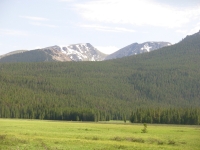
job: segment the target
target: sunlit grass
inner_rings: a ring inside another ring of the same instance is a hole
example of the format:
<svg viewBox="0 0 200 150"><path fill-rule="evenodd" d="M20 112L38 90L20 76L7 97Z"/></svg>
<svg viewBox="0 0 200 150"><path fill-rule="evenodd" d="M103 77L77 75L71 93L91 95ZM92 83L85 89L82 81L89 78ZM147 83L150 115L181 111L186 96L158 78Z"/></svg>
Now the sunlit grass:
<svg viewBox="0 0 200 150"><path fill-rule="evenodd" d="M22 120L0 119L0 149L4 150L5 149L13 150L18 149L58 149L89 150L118 149L142 149L162 149L171 150L169 149L186 150L190 149L194 150L198 150L200 146L200 126L192 126L160 125L153 125L147 124L148 133L141 133L143 128L143 124L132 124L120 122L118 121L93 123L81 122L48 121L32 120Z"/></svg>

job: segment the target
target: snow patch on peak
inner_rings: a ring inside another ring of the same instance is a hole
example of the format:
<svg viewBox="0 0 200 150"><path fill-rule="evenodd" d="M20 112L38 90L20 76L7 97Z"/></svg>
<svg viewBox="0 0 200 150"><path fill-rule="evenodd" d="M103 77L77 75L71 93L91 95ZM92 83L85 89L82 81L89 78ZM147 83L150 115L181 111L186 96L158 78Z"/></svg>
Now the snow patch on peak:
<svg viewBox="0 0 200 150"><path fill-rule="evenodd" d="M87 47L87 44L86 43L85 43L78 44L82 47Z"/></svg>
<svg viewBox="0 0 200 150"><path fill-rule="evenodd" d="M70 45L59 45L60 48L63 49L69 46Z"/></svg>
<svg viewBox="0 0 200 150"><path fill-rule="evenodd" d="M66 51L65 52L62 48L61 51L63 54L67 54Z"/></svg>
<svg viewBox="0 0 200 150"><path fill-rule="evenodd" d="M90 60L91 61L95 61L95 57L94 54Z"/></svg>
<svg viewBox="0 0 200 150"><path fill-rule="evenodd" d="M153 48L149 46L147 42L141 49L142 50L147 50L147 52L150 52L150 49Z"/></svg>

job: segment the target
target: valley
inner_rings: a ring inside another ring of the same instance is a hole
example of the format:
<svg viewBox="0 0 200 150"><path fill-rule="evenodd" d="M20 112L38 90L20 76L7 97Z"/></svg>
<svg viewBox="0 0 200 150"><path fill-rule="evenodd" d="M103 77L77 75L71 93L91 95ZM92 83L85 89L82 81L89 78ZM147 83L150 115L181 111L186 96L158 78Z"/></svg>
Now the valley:
<svg viewBox="0 0 200 150"><path fill-rule="evenodd" d="M0 119L0 149L8 150L9 149L48 149L52 150L56 149L60 150L63 149L78 149L89 150L98 149L96 150L105 149L113 150L120 149L129 150L136 149L141 150L145 149L150 150L150 149L183 150L187 150L189 149L198 150L200 146L199 142L199 138L200 130L199 126L171 125L161 125L153 124L151 125L147 124L148 133L141 133L141 129L143 128L143 124L132 124L120 122L112 122L114 121L106 122L93 123L83 122L50 121L28 120L24 120Z"/></svg>
<svg viewBox="0 0 200 150"><path fill-rule="evenodd" d="M32 1L20 0L1 0L0 5L0 124L0 150L200 150L200 144L200 20L200 0L169 1L161 0L50 0L36 0Z"/></svg>

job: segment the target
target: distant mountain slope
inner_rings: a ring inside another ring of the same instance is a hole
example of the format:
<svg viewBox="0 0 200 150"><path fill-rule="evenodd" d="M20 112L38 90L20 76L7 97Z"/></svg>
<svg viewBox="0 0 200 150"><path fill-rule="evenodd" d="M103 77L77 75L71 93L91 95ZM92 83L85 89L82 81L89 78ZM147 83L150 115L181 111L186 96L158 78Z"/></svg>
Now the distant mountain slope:
<svg viewBox="0 0 200 150"><path fill-rule="evenodd" d="M15 54L22 53L28 50L15 50L17 51L13 51L9 53L2 55L0 55L0 58L4 57Z"/></svg>
<svg viewBox="0 0 200 150"><path fill-rule="evenodd" d="M38 62L53 61L52 57L44 51L37 49L39 50L35 50L27 51L21 53L17 53L3 57L0 60L0 62Z"/></svg>
<svg viewBox="0 0 200 150"><path fill-rule="evenodd" d="M141 44L135 43L134 43L121 49L116 52L112 54L111 54L105 58L105 60L112 59L120 58L128 56L135 55L143 53L148 52L159 49L160 48L167 46L169 46L172 44L168 42L146 42Z"/></svg>
<svg viewBox="0 0 200 150"><path fill-rule="evenodd" d="M104 54L99 51L90 44L88 43L84 43L86 44L75 44L67 46L53 46L45 48L27 51L22 51L12 52L1 57L0 58L0 62L36 62L55 61L99 61L103 60L106 56L106 54Z"/></svg>

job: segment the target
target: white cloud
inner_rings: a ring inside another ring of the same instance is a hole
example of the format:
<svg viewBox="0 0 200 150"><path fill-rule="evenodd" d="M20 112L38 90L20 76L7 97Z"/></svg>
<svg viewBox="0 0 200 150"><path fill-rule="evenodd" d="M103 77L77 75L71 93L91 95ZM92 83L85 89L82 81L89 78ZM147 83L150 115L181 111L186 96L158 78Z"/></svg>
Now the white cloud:
<svg viewBox="0 0 200 150"><path fill-rule="evenodd" d="M119 48L114 46L95 46L98 50L106 54L110 54L115 52L115 51L119 50Z"/></svg>
<svg viewBox="0 0 200 150"><path fill-rule="evenodd" d="M181 29L175 31L178 33L180 33L186 35L191 35L196 33L200 31L200 22L196 24L193 28L187 30L183 30Z"/></svg>
<svg viewBox="0 0 200 150"><path fill-rule="evenodd" d="M21 16L19 17L23 18L34 21L48 21L49 19L41 17L29 16Z"/></svg>
<svg viewBox="0 0 200 150"><path fill-rule="evenodd" d="M173 7L165 4L157 3L152 1L146 0L111 0L98 0L96 1L92 1L76 5L77 11L83 17L91 21L111 23L131 24L136 25L146 25L166 27L174 28L175 27L180 27L185 24L190 22L192 19L196 19L200 18L200 5L195 8L188 8L186 9Z"/></svg>
<svg viewBox="0 0 200 150"><path fill-rule="evenodd" d="M58 27L59 26L51 25L53 24L41 23L41 22L45 21L49 21L49 19L41 17L27 16L21 16L19 17L27 19L31 21L36 21L34 22L30 22L31 25L40 26L54 28Z"/></svg>
<svg viewBox="0 0 200 150"><path fill-rule="evenodd" d="M175 31L178 33L180 33L185 35L188 31L187 30L183 30L179 29Z"/></svg>
<svg viewBox="0 0 200 150"><path fill-rule="evenodd" d="M16 36L28 36L28 33L23 31L16 30L6 29L0 29L0 34L3 35Z"/></svg>
<svg viewBox="0 0 200 150"><path fill-rule="evenodd" d="M46 24L38 22L31 22L30 24L37 26L47 27L54 28L59 27L51 24Z"/></svg>
<svg viewBox="0 0 200 150"><path fill-rule="evenodd" d="M191 35L200 31L200 22L198 23L197 23L195 27L194 27L189 31L188 32L188 33L186 34Z"/></svg>
<svg viewBox="0 0 200 150"><path fill-rule="evenodd" d="M80 27L89 28L90 28L101 31L110 32L132 32L132 33L136 31L134 30L125 28L117 27L112 27L97 25L80 25Z"/></svg>

